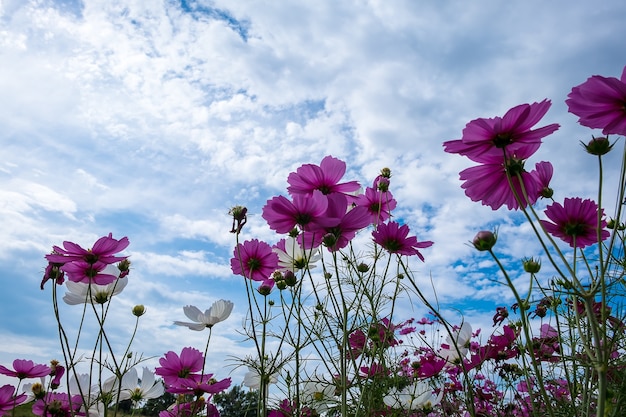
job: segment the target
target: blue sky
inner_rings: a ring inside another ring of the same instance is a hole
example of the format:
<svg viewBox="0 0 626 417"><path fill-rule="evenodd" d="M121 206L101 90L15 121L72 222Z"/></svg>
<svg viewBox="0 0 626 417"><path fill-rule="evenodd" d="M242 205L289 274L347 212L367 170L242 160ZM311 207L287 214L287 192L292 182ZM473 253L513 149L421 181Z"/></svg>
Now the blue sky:
<svg viewBox="0 0 626 417"><path fill-rule="evenodd" d="M619 77L626 62L626 4L622 1L457 1L309 0L274 2L97 0L55 1L0 0L0 138L3 156L0 166L0 272L4 278L0 299L0 363L8 364L16 357L45 361L59 356L49 290L39 291L44 258L51 246L67 239L87 246L111 231L115 237L129 236L133 268L129 285L115 302L121 316L113 322L116 335L128 333L132 317L123 317L135 303L147 305L135 349L153 357L189 345L203 347L205 335L172 326L172 320L185 320L181 306L191 303L205 310L219 297L234 300L236 307L229 321L214 329L210 360L219 365L230 353L242 356L249 352L236 333L245 314L243 283L230 273L229 262L234 242L227 211L234 205L247 205L250 216L243 238L277 239L260 216L265 200L285 192L287 175L303 163L318 163L329 153L348 162L348 177L367 185L383 166L393 169L392 189L398 202L397 213L421 239L436 242L424 252L426 263L416 266L426 287L431 277L440 300L449 308L457 306L476 322L488 326L494 303L511 305L513 299L490 281L490 263L466 245L478 230L500 225L500 251L512 261L539 253L526 238L528 230L504 209L494 211L468 200L460 188L458 172L469 165L463 158L443 153L442 142L459 138L466 123L474 118L501 115L515 105L550 98L554 104L542 123L560 123L562 128L548 138L533 162L549 159L555 167L555 200L576 195L594 199L596 166L578 145L595 133L578 125L563 103L571 88L594 74ZM616 182L619 162L616 154L606 161L608 182Z"/></svg>

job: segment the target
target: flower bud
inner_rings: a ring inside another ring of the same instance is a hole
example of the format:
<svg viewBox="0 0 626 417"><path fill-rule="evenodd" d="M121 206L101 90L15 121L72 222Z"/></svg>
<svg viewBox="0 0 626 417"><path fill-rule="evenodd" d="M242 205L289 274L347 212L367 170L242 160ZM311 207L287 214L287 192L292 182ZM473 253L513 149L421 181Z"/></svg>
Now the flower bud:
<svg viewBox="0 0 626 417"><path fill-rule="evenodd" d="M285 271L283 277L284 275L284 280L287 285L291 287L295 286L297 282L297 279L295 274L291 271Z"/></svg>
<svg viewBox="0 0 626 417"><path fill-rule="evenodd" d="M610 144L608 137L597 137L599 138L592 137L592 140L585 144L581 142L586 151L590 154L599 156L608 153L612 148L614 144Z"/></svg>
<svg viewBox="0 0 626 417"><path fill-rule="evenodd" d="M134 306L132 310L132 314L137 317L139 317L145 314L146 310L145 306L140 304L135 306Z"/></svg>
<svg viewBox="0 0 626 417"><path fill-rule="evenodd" d="M31 391L35 399L42 399L44 398L46 393L42 384L40 383L33 383L31 387Z"/></svg>
<svg viewBox="0 0 626 417"><path fill-rule="evenodd" d="M382 169L380 175L385 178L391 178L391 172L390 168L386 167Z"/></svg>
<svg viewBox="0 0 626 417"><path fill-rule="evenodd" d="M607 228L610 229L622 231L626 229L626 224L617 222L615 219L612 218L607 221Z"/></svg>
<svg viewBox="0 0 626 417"><path fill-rule="evenodd" d="M125 259L120 262L119 262L117 266L121 273L125 275L124 276L128 275L131 263L130 260L126 259Z"/></svg>
<svg viewBox="0 0 626 417"><path fill-rule="evenodd" d="M554 193L553 189L549 187L543 187L541 191L540 192L540 196L543 198L552 198Z"/></svg>
<svg viewBox="0 0 626 417"><path fill-rule="evenodd" d="M270 294L273 287L266 281L262 283L261 283L257 289L257 290L261 295L266 296Z"/></svg>
<svg viewBox="0 0 626 417"><path fill-rule="evenodd" d="M247 208L243 206L233 206L229 211L229 215L231 215L233 219L231 231L229 232L239 234L241 230L247 221Z"/></svg>
<svg viewBox="0 0 626 417"><path fill-rule="evenodd" d="M357 271L361 273L365 273L369 271L370 267L365 263L359 263L357 266Z"/></svg>
<svg viewBox="0 0 626 417"><path fill-rule="evenodd" d="M337 237L332 233L327 233L327 234L323 236L322 241L323 245L329 248L332 248L337 242Z"/></svg>
<svg viewBox="0 0 626 417"><path fill-rule="evenodd" d="M473 239L472 243L477 250L482 251L486 251L491 250L496 243L497 239L497 235L493 232L489 231L479 231Z"/></svg>
<svg viewBox="0 0 626 417"><path fill-rule="evenodd" d="M527 258L523 259L523 265L524 271L528 273L535 274L539 272L541 267L541 262L532 258Z"/></svg>

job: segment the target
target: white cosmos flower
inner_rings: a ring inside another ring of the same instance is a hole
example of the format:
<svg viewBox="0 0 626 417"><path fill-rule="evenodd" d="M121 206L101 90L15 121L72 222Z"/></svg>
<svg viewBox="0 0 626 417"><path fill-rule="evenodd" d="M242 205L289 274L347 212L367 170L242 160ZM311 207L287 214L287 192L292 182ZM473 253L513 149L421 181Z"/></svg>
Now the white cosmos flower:
<svg viewBox="0 0 626 417"><path fill-rule="evenodd" d="M69 393L72 395L81 395L86 404L88 409L86 414L90 417L98 417L104 415L104 410L116 402L117 385L117 378L112 376L105 380L100 388L97 383L92 384L92 375L88 373L82 373L84 374L72 375L69 382ZM80 411L84 412L84 404Z"/></svg>
<svg viewBox="0 0 626 417"><path fill-rule="evenodd" d="M439 394L435 395L433 390L427 382L423 381L417 381L400 390L394 387L383 399L383 401L386 405L395 409L411 410L426 409L431 409L440 402L443 394L443 390L440 390Z"/></svg>
<svg viewBox="0 0 626 417"><path fill-rule="evenodd" d="M261 377L257 368L248 365L248 372L244 376L243 385L251 389L260 389L261 385ZM267 381L266 388L270 384L277 383L277 372L266 376Z"/></svg>
<svg viewBox="0 0 626 417"><path fill-rule="evenodd" d="M226 320L231 313L234 305L233 302L221 299L213 303L213 305L203 313L195 306L190 305L183 307L184 313L193 323L177 321L174 322L174 324L187 327L192 330L200 331L206 328L210 328L217 323Z"/></svg>
<svg viewBox="0 0 626 417"><path fill-rule="evenodd" d="M278 264L280 268L294 272L306 268L311 269L315 267L314 263L321 259L321 254L319 248L311 249L303 249L296 239L297 238L289 237L285 239L285 249L284 251L276 247L272 249L278 256L279 260Z"/></svg>
<svg viewBox="0 0 626 417"><path fill-rule="evenodd" d="M453 331L452 334L447 336L446 343L438 353L441 358L445 359L450 363L455 363L466 356L469 351L469 346L472 335L472 326L467 322L463 322L461 327Z"/></svg>
<svg viewBox="0 0 626 417"><path fill-rule="evenodd" d="M327 411L332 407L338 405L338 401L335 395L336 390L336 386L328 381L320 380L310 380L304 382L301 391L301 398L304 404L316 410L320 414L321 414Z"/></svg>
<svg viewBox="0 0 626 417"><path fill-rule="evenodd" d="M67 291L63 297L64 302L70 305L74 305L83 304L89 302L93 304L103 304L110 300L115 295L121 293L128 283L128 277L124 277L106 285L91 284L80 282L66 281L65 286L66 284Z"/></svg>
<svg viewBox="0 0 626 417"><path fill-rule="evenodd" d="M155 375L148 367L143 367L142 379L138 378L137 370L135 368L131 368L122 378L120 400L130 399L135 407L143 400L151 399L161 397L164 393L164 386L160 381L156 381Z"/></svg>

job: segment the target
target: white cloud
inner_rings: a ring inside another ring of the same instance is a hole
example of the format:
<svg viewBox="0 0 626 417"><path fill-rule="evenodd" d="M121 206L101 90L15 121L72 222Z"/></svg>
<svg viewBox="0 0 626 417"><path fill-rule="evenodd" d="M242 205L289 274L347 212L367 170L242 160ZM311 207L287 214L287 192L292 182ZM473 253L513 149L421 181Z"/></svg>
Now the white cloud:
<svg viewBox="0 0 626 417"><path fill-rule="evenodd" d="M203 335L184 333L170 325L186 302L207 305L215 298L233 298L240 309L216 340L216 358L227 353L245 354L234 335L244 316L244 293L239 279L231 277L229 261L235 243L227 210L238 203L249 207L249 220L240 239L257 238L276 241L260 214L266 199L285 192L287 175L303 163L317 163L328 153L348 161L348 176L368 185L382 167L392 168L392 190L398 201L397 217L408 223L420 240L434 240L434 246L423 251L427 262L414 264L420 285L439 294L441 302L499 301L502 291L481 268L488 260L466 245L478 230L502 225L498 248L510 263L537 250L524 242L529 230L510 220L509 213L470 202L461 189L457 173L470 164L461 157L443 153L442 141L458 138L469 119L502 115L513 105L550 98L554 103L544 123L559 122L563 127L546 141L532 162L548 159L556 166L553 186L557 200L578 193L594 198L595 165L577 143L590 137L562 103L571 88L593 74L619 76L625 63L623 4L616 0L590 5L532 0L522 3L465 2L303 1L262 4L252 1L198 1L190 12L171 2L87 0L62 7L59 1L1 1L0 7L0 131L4 157L0 165L0 229L4 231L0 252L5 273L15 278L0 295L0 312L28 291L36 291L47 250L67 239L86 246L111 230L115 236L129 235L136 286L132 282L121 300L125 308L132 306L131 297L149 306L145 332L137 337L149 356L181 348L183 342L202 344ZM52 352L49 333L40 339L8 323L0 333L29 355L34 344ZM608 155L605 179L615 185L620 155ZM489 322L490 313L470 311L480 322ZM3 364L16 353L14 348L1 351Z"/></svg>

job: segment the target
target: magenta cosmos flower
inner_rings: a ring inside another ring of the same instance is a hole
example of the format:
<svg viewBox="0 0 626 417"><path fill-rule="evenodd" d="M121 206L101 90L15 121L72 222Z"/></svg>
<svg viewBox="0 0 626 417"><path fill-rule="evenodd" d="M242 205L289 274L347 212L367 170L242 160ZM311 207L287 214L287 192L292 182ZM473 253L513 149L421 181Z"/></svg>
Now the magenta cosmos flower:
<svg viewBox="0 0 626 417"><path fill-rule="evenodd" d="M541 139L559 129L559 124L551 124L537 129L531 130L549 110L551 102L546 99L539 103L527 104L521 104L509 110L503 117L485 118L476 119L469 122L463 130L462 139L444 142L445 152L463 155L478 163L492 163L495 157L503 158L515 156L519 158L520 153L524 154L526 158L534 153L540 147Z"/></svg>
<svg viewBox="0 0 626 417"><path fill-rule="evenodd" d="M43 417L68 417L83 416L86 414L80 411L84 401L80 395L74 395L70 398L68 394L64 393L48 392L43 399L39 399L33 404L32 413L35 415Z"/></svg>
<svg viewBox="0 0 626 417"><path fill-rule="evenodd" d="M357 206L362 206L367 208L370 215L370 223L375 224L383 223L389 219L392 210L396 208L397 203L391 192L378 190L372 187L367 187L364 194L359 195L356 199Z"/></svg>
<svg viewBox="0 0 626 417"><path fill-rule="evenodd" d="M15 391L15 387L9 384L0 387L0 417L4 415L9 411L13 410L14 407L19 405L24 402L27 398L27 394L22 394L14 396Z"/></svg>
<svg viewBox="0 0 626 417"><path fill-rule="evenodd" d="M549 220L541 220L542 225L548 233L564 241L574 248L583 248L598 243L598 207L596 203L589 199L582 200L580 197L574 198L566 198L562 205L559 203L553 203L546 208L545 213ZM607 223L603 218L600 225L601 229L601 240L608 238L610 234L605 228Z"/></svg>
<svg viewBox="0 0 626 417"><path fill-rule="evenodd" d="M268 201L264 207L262 216L267 222L271 229L279 233L289 233L297 224L303 230L307 230L312 222L326 211L328 204L327 199L319 190L315 190L309 195L301 195L297 194L293 195L293 202L282 196L274 197Z"/></svg>
<svg viewBox="0 0 626 417"><path fill-rule="evenodd" d="M164 357L159 359L160 367L155 368L155 373L163 378L166 385L175 387L186 386L193 383L193 374L201 371L204 364L204 358L201 352L194 348L186 347L182 349L180 356L172 351L167 352Z"/></svg>
<svg viewBox="0 0 626 417"><path fill-rule="evenodd" d="M300 167L294 172L290 173L287 180L290 185L287 189L291 195L300 194L311 195L315 189L326 195L333 193L350 193L358 190L360 186L358 182L354 181L339 183L346 170L346 166L345 162L331 156L326 156L321 162L319 166L311 164L305 164Z"/></svg>
<svg viewBox="0 0 626 417"><path fill-rule="evenodd" d="M584 126L592 128L601 128L604 135L613 134L626 135L626 68L625 66L620 79L595 75L589 78L582 84L573 88L566 101L570 112L579 117L579 123Z"/></svg>
<svg viewBox="0 0 626 417"><path fill-rule="evenodd" d="M460 172L459 177L464 182L461 186L465 191L466 195L473 201L479 201L484 205L488 206L495 210L499 209L502 205L506 205L509 210L520 208L520 202L522 207L532 204L549 188L547 182L551 177L550 170L545 164L549 162L541 162L536 165L536 170L530 172L524 171L524 161L511 158L506 165L501 162L502 158L493 157L497 162L484 164L468 168ZM525 200L520 181L517 176L519 172L528 199ZM510 185L507 176L507 169L511 177ZM516 199L515 194L519 197L520 201ZM511 184L515 190L514 194Z"/></svg>
<svg viewBox="0 0 626 417"><path fill-rule="evenodd" d="M46 256L47 261L58 263L64 263L72 261L83 261L93 264L97 262L108 264L112 264L127 259L127 256L116 256L115 254L124 250L129 246L129 241L126 236L118 240L113 238L111 232L109 235L98 239L91 249L85 249L75 243L67 241L63 242L63 249L57 246L53 246L54 253Z"/></svg>
<svg viewBox="0 0 626 417"><path fill-rule="evenodd" d="M174 394L193 395L197 397L201 396L204 394L210 394L212 395L223 391L230 387L231 383L231 378L226 378L219 381L213 378L213 374L207 374L201 375L197 374L189 375L189 378L182 380L180 384L174 385L168 388L167 391Z"/></svg>
<svg viewBox="0 0 626 417"><path fill-rule="evenodd" d="M416 255L424 262L424 258L418 249L432 246L434 242L430 241L419 242L415 236L408 237L409 229L407 225L400 226L397 222L381 223L372 233L374 241L389 252L407 256Z"/></svg>
<svg viewBox="0 0 626 417"><path fill-rule="evenodd" d="M234 251L233 258L231 258L231 269L234 274L243 276L256 281L266 281L278 267L278 255L272 251L271 246L265 242L254 239L237 245Z"/></svg>
<svg viewBox="0 0 626 417"><path fill-rule="evenodd" d="M13 370L9 369L4 366L0 365L0 374L18 378L21 379L43 377L49 375L52 369L49 366L41 364L35 364L32 360L17 359L13 361Z"/></svg>
<svg viewBox="0 0 626 417"><path fill-rule="evenodd" d="M357 232L369 225L371 221L371 217L368 208L361 206L357 206L349 209L348 204L348 197L340 193L334 193L327 196L328 202L328 208L324 215L317 219L314 224L304 233L303 240L307 246L315 247L322 243L331 251L336 251L346 247L351 240L355 237Z"/></svg>

